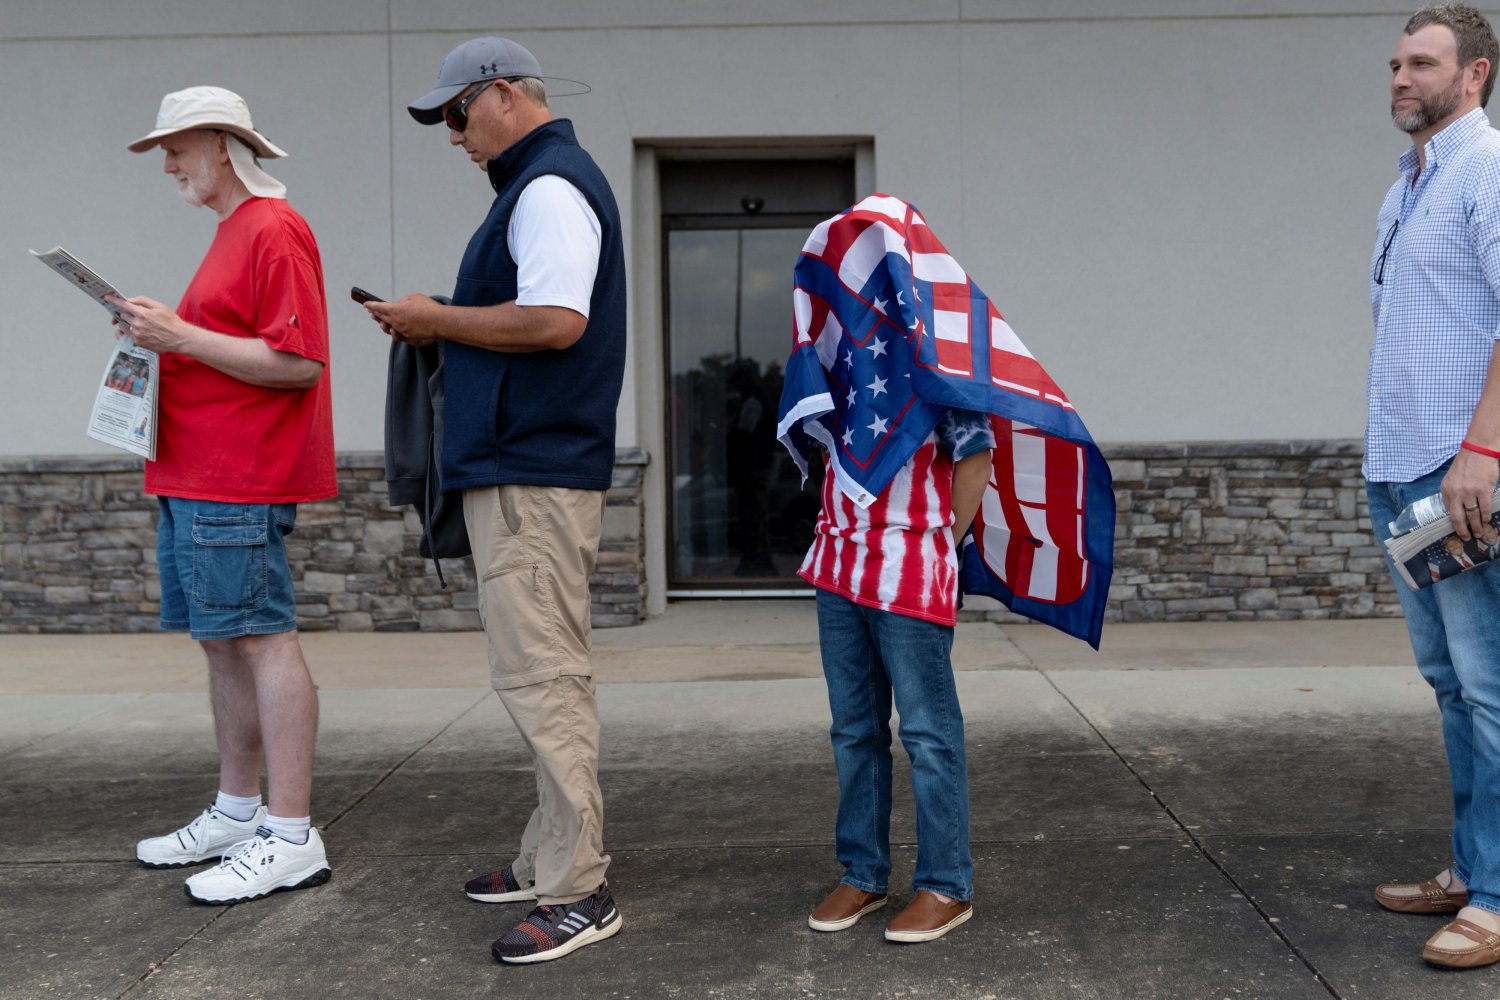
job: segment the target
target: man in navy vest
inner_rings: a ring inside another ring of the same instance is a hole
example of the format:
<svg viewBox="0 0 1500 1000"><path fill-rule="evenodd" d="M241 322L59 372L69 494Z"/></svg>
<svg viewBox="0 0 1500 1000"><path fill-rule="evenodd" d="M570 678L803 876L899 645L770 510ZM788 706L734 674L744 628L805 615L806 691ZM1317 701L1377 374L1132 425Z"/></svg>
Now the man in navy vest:
<svg viewBox="0 0 1500 1000"><path fill-rule="evenodd" d="M510 39L486 37L460 44L442 63L435 88L408 107L421 125L447 124L449 140L487 173L497 197L462 258L450 306L418 294L366 307L389 335L416 346L442 342L445 403L440 475L444 492L460 492L480 583L479 606L487 634L492 683L534 757L539 802L524 831L519 854L510 864L466 884L469 898L492 903L537 900L530 915L491 946L495 958L510 963L545 962L617 933L622 923L604 878L609 859L602 845L602 801L597 778L599 723L592 676L589 578L594 567L614 458L615 413L624 376L626 291L620 220L614 197L600 169L578 145L570 121L551 118L540 66L531 53Z"/></svg>

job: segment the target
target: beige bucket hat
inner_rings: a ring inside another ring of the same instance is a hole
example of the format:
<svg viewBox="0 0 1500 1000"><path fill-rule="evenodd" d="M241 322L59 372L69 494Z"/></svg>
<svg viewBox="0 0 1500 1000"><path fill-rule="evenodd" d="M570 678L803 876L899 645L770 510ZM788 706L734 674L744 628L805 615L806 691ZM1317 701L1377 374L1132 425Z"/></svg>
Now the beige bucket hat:
<svg viewBox="0 0 1500 1000"><path fill-rule="evenodd" d="M258 163L258 157L279 158L289 155L255 129L246 102L240 95L223 88L211 86L195 86L167 94L162 100L154 129L126 147L132 152L143 153L155 148L166 137L192 129L216 129L224 131L241 141L229 145L231 164L240 179L252 193L264 197L285 197L285 186L265 172Z"/></svg>

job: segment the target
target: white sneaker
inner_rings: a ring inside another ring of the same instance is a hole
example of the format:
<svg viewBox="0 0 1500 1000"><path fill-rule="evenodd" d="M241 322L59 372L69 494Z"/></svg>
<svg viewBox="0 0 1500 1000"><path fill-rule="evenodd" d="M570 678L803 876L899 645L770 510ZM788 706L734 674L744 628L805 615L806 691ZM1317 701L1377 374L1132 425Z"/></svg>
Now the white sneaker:
<svg viewBox="0 0 1500 1000"><path fill-rule="evenodd" d="M222 905L258 899L275 892L306 888L326 883L331 876L322 839L316 828L310 828L308 842L300 845L283 840L262 826L216 866L189 877L184 884L184 893L197 902Z"/></svg>
<svg viewBox="0 0 1500 1000"><path fill-rule="evenodd" d="M141 840L137 846L137 858L145 867L157 869L182 867L220 858L241 842L254 836L256 830L266 818L266 808L262 805L248 821L237 821L220 812L211 805L188 825L170 834Z"/></svg>

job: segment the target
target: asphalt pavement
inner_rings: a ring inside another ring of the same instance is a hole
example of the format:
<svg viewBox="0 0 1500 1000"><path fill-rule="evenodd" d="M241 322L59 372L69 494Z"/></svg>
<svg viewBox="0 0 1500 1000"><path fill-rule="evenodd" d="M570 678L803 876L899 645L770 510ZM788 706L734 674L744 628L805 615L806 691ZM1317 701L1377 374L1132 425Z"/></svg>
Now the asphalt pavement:
<svg viewBox="0 0 1500 1000"><path fill-rule="evenodd" d="M307 634L303 641L322 704L313 818L327 840L334 878L325 886L225 908L193 905L180 890L185 871L144 870L133 858L135 840L184 824L212 797L217 771L200 654L178 636L0 636L0 997L267 998L524 996L878 998L1487 998L1500 997L1500 968L1456 974L1425 965L1419 949L1444 918L1387 914L1371 898L1377 881L1428 877L1445 866L1451 816L1436 708L1413 666L1401 621L1109 625L1101 653L1040 626L961 623L953 653L969 739L976 917L937 943L901 946L883 941L882 924L909 897L915 838L907 769L898 745L893 906L836 935L810 932L805 915L840 878L832 843L836 788L810 602L683 602L641 627L596 632L609 879L625 923L619 936L553 963L512 968L493 961L488 944L525 915L526 905L479 905L462 896L462 882L511 858L535 796L524 750L488 684L482 634Z"/></svg>

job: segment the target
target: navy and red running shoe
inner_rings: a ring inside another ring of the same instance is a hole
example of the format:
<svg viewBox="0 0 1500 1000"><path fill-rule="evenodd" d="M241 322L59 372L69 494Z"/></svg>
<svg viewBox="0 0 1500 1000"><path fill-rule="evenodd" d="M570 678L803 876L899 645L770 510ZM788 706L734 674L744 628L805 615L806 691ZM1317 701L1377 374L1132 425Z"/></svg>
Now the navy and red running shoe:
<svg viewBox="0 0 1500 1000"><path fill-rule="evenodd" d="M621 929L622 921L606 882L593 894L570 904L539 905L518 925L492 944L492 953L498 961L516 964L534 963L558 959L580 948L609 938Z"/></svg>
<svg viewBox="0 0 1500 1000"><path fill-rule="evenodd" d="M471 879L466 883L464 891L469 898L483 903L502 903L535 900L534 882L528 881L525 885L521 884L514 874L511 866L507 865L500 870Z"/></svg>

